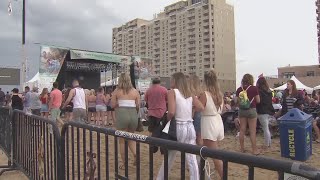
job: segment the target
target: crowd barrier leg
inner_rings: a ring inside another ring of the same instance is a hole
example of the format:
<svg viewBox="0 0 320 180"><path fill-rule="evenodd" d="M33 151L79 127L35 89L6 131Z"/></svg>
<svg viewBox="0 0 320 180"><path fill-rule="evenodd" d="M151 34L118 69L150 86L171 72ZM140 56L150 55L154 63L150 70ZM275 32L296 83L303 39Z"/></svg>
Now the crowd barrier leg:
<svg viewBox="0 0 320 180"><path fill-rule="evenodd" d="M1 138L5 138L6 141L4 142L9 143L8 147L10 147L7 151L11 151L3 154L7 154L8 160L8 161L6 165L1 165L0 168L2 169L0 172L0 176L4 173L6 172L18 170L12 160L12 154L13 150L12 145L13 147L12 140L12 135L13 130L12 125L14 116L10 109L8 108L1 108L1 112L0 112L2 116L0 119L1 119L1 126L2 126L1 130L2 132L0 133L5 133L3 137L2 135ZM5 148L4 147L0 148L5 152L6 151ZM11 129L12 131L10 131Z"/></svg>

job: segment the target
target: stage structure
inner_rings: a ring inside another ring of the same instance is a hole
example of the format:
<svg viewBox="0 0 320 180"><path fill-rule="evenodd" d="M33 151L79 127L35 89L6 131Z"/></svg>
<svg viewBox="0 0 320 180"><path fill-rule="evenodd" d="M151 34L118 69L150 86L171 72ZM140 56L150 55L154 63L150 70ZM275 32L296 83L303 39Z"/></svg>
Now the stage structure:
<svg viewBox="0 0 320 180"><path fill-rule="evenodd" d="M82 87L86 89L97 89L101 84L101 73L112 72L112 79L116 79L121 72L130 72L131 79L133 84L139 91L144 92L149 87L153 73L152 61L136 56L126 56L106 53L58 47L46 46L41 46L41 53L39 73L39 80L38 84L40 89L47 88L51 90L53 82L58 81L61 90L67 87L71 87L71 82L75 79L79 80Z"/></svg>

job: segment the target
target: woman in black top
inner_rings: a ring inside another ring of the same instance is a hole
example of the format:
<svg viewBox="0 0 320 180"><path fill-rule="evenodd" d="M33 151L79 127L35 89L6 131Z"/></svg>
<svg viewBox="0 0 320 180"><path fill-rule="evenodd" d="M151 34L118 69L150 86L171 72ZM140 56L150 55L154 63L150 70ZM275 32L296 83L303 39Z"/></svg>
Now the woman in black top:
<svg viewBox="0 0 320 180"><path fill-rule="evenodd" d="M272 93L266 80L264 77L260 77L262 78L259 78L256 85L258 89L260 98L260 102L261 103L257 104L257 108L258 118L264 132L265 149L270 147L271 145L271 136L269 128L269 119L270 115L274 115L275 111L272 104Z"/></svg>
<svg viewBox="0 0 320 180"><path fill-rule="evenodd" d="M14 88L12 92L13 92L12 99L11 97L12 102L12 106L11 104L13 110L17 109L18 110L23 110L23 105L22 98L20 98L18 92L19 94L19 90L16 88Z"/></svg>

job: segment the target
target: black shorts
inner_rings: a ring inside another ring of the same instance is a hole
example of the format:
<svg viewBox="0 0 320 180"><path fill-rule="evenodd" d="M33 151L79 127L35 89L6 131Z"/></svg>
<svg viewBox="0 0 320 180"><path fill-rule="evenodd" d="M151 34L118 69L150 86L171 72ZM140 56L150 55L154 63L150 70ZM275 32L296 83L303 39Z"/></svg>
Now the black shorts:
<svg viewBox="0 0 320 180"><path fill-rule="evenodd" d="M65 113L66 112L70 113L73 112L73 107L66 107L65 109Z"/></svg>
<svg viewBox="0 0 320 180"><path fill-rule="evenodd" d="M107 111L114 111L114 108L111 108L111 106L107 106Z"/></svg>
<svg viewBox="0 0 320 180"><path fill-rule="evenodd" d="M94 107L89 107L88 109L89 110L87 111L92 113L96 112L96 108Z"/></svg>
<svg viewBox="0 0 320 180"><path fill-rule="evenodd" d="M154 116L149 116L149 119L148 117L149 124L148 131L152 133L153 132L160 126L160 121L161 123L162 118L152 117Z"/></svg>

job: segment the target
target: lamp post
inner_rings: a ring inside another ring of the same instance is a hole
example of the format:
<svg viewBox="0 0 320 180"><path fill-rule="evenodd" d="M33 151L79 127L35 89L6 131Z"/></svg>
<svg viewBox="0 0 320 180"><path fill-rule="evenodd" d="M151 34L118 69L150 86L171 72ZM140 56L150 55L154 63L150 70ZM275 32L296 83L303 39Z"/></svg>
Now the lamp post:
<svg viewBox="0 0 320 180"><path fill-rule="evenodd" d="M27 61L25 45L25 23L26 15L25 11L26 5L25 0L21 0L23 1L22 14L22 59L21 76L21 80L20 85L21 83L21 89L23 90L24 83L26 82Z"/></svg>

